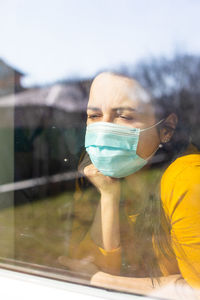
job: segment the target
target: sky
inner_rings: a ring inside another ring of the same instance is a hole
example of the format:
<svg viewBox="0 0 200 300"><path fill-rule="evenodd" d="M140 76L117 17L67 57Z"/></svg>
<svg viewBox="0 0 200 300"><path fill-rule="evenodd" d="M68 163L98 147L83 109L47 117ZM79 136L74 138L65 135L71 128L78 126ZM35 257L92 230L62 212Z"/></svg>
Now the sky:
<svg viewBox="0 0 200 300"><path fill-rule="evenodd" d="M200 26L200 0L70 0L0 0L0 58L27 74L24 80L24 85L45 84L59 80L78 77L85 78L93 76L99 71L124 65L133 65L141 60L153 57L166 56L170 57L177 53L200 54L200 46L199 30Z"/></svg>

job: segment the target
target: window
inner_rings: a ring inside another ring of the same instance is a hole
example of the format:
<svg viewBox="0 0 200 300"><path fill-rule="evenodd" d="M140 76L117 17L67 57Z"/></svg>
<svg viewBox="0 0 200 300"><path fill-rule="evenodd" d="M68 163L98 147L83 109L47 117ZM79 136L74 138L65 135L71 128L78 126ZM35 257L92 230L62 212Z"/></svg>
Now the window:
<svg viewBox="0 0 200 300"><path fill-rule="evenodd" d="M200 286L199 229L200 161L199 106L200 58L197 37L199 3L194 0L190 4L178 0L161 3L157 0L136 2L131 0L121 1L57 1L47 2L15 0L2 3L0 13L1 48L0 53L0 197L1 267L60 280L128 293L172 298L182 296L195 297Z"/></svg>

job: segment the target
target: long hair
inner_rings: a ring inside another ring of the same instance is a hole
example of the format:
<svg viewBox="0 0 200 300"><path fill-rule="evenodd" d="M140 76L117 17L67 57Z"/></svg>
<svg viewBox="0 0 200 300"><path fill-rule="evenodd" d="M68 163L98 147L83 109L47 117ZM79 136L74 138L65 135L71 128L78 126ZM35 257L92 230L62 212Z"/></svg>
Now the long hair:
<svg viewBox="0 0 200 300"><path fill-rule="evenodd" d="M137 252L136 256L139 264L143 267L145 275L146 275L152 278L157 278L161 275L161 271L159 265L155 249L157 249L165 258L171 260L173 256L175 258L171 244L170 235L171 225L170 227L170 222L165 214L162 204L160 194L160 183L162 175L168 166L177 158L183 155L191 142L190 131L190 123L186 119L186 114L181 109L181 98L175 95L174 97L167 96L160 98L155 98L152 100L156 111L157 120L165 119L172 113L176 113L178 121L175 131L173 128L166 128L169 130L174 130L174 133L171 139L168 143L162 145L163 147L157 151L151 163L150 170L157 170L157 176L155 180L155 172L148 184L151 187L148 194L138 205L138 215L133 229ZM164 122L158 126L158 131L167 125Z"/></svg>

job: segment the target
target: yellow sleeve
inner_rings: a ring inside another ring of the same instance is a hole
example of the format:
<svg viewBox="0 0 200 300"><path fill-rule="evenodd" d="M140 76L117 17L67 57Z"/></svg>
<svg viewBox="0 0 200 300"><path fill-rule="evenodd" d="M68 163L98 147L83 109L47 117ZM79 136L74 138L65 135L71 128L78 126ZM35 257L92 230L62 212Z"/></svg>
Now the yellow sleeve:
<svg viewBox="0 0 200 300"><path fill-rule="evenodd" d="M191 286L200 288L200 163L192 164L185 166L179 174L174 168L174 171L178 173L174 178L173 167L171 170L162 180L161 185L161 197L163 201L164 208L171 222L171 236L173 248L178 262L179 268L184 278Z"/></svg>

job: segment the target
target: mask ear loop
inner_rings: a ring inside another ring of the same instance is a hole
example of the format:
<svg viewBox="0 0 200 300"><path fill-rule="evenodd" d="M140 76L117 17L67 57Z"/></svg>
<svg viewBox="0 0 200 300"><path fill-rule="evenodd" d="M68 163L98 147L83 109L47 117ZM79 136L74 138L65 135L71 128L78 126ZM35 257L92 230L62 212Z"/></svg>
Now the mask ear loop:
<svg viewBox="0 0 200 300"><path fill-rule="evenodd" d="M155 124L147 128L141 129L140 128L140 132L142 132L155 127L163 122L165 119L163 119L161 120Z"/></svg>
<svg viewBox="0 0 200 300"><path fill-rule="evenodd" d="M160 121L153 125L147 128L141 129L140 128L140 132L142 132L149 129L154 128L156 126L157 126L162 123L165 119L161 119ZM163 145L161 142L158 147L149 158L156 153L158 149L163 147Z"/></svg>
<svg viewBox="0 0 200 300"><path fill-rule="evenodd" d="M161 119L160 121L153 125L147 128L141 129L140 128L140 132L153 128L157 126L162 123L165 119ZM152 157L153 157L153 156L157 151L159 149L163 147L164 146L160 143L155 151L147 158L145 159L148 160Z"/></svg>
<svg viewBox="0 0 200 300"><path fill-rule="evenodd" d="M159 145L155 151L147 158L144 160L148 160L147 161L151 159L158 150L159 149L163 147L162 143L161 145L160 143Z"/></svg>

